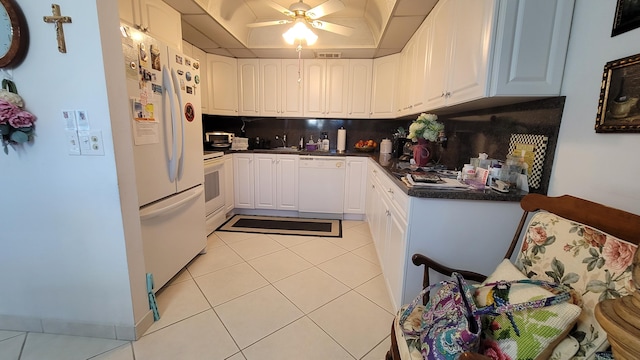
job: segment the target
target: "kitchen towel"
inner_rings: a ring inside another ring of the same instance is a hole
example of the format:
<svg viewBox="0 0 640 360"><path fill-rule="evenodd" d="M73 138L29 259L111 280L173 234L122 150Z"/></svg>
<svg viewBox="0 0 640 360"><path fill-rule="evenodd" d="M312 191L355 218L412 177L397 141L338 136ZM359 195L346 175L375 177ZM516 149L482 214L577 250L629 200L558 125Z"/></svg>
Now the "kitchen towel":
<svg viewBox="0 0 640 360"><path fill-rule="evenodd" d="M345 129L341 127L338 131L337 140L337 152L341 153L345 152L346 146L346 129Z"/></svg>

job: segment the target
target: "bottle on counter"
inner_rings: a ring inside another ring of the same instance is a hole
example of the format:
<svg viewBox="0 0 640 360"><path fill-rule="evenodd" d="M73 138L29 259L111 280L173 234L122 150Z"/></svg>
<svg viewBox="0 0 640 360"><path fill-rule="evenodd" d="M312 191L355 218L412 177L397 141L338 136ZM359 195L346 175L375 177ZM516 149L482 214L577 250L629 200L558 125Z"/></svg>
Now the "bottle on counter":
<svg viewBox="0 0 640 360"><path fill-rule="evenodd" d="M299 142L298 150L299 148L299 150L303 150L304 146L305 148L304 138L305 137L301 136Z"/></svg>
<svg viewBox="0 0 640 360"><path fill-rule="evenodd" d="M323 132L322 135L323 136L322 143L322 151L328 152L330 147L330 143L327 132Z"/></svg>

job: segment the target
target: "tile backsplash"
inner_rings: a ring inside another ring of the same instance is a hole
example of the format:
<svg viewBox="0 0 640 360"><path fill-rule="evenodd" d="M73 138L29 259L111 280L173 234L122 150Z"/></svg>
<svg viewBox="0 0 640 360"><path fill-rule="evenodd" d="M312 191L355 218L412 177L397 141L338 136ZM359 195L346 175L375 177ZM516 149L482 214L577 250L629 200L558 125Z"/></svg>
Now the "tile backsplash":
<svg viewBox="0 0 640 360"><path fill-rule="evenodd" d="M563 96L546 99L459 113L440 115L438 120L444 123L447 140L446 144L431 144L431 149L434 155L431 159L452 169L459 169L473 157L477 157L478 153L487 153L490 158L505 160L508 151L511 134L530 134L547 136L548 140L540 187L536 192L546 193L552 166L565 99ZM332 150L336 149L337 131L341 126L347 129L346 149L351 149L358 140L372 139L378 142L385 138L391 139L393 133L400 127L407 129L416 116L412 116L401 119L305 119L283 118L234 117L203 115L203 131L228 131L240 136L242 127L250 139L261 138L271 147L282 146L282 141L275 141L275 136L287 135L287 146L297 146L301 136L307 141L311 135L316 140L323 132L327 132Z"/></svg>

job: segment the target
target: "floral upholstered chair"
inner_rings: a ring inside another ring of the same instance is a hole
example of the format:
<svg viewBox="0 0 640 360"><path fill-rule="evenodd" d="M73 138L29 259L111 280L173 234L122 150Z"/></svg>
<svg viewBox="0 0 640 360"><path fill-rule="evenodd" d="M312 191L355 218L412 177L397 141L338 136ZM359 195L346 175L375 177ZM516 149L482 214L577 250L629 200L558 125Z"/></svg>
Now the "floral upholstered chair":
<svg viewBox="0 0 640 360"><path fill-rule="evenodd" d="M634 290L631 280L632 264L637 245L617 238L587 225L565 219L553 213L541 212L534 215L530 221L516 264L528 278L550 281L566 285L572 289L573 303L582 306L582 311L577 322L577 327L569 334L579 342L579 350L573 355L577 358L589 358L597 351L602 350L608 346L606 335L594 317L594 310L597 303L603 300L617 298L631 294ZM563 354L557 353L558 358Z"/></svg>
<svg viewBox="0 0 640 360"><path fill-rule="evenodd" d="M530 278L562 284L570 288L572 297L567 305L576 309L572 318L562 322L565 331L555 333L556 338L541 345L536 343L538 353L523 357L533 359L594 359L597 352L608 348L607 335L594 316L594 309L598 303L604 300L621 298L637 291L632 281L634 256L638 262L640 257L636 252L640 238L640 216L571 196L552 197L536 194L529 194L522 199L521 203L524 213L504 259L511 259L517 243L522 243L514 264L507 260L503 261L489 277L472 272L449 268L421 254L415 254L412 259L415 265L425 265L423 286L429 285L429 269L448 275L455 271L462 273L465 278L477 281L515 280L519 278ZM515 338L512 332L499 332L490 327L484 330L492 336L483 337L485 355L466 353L460 359L519 359L514 353L521 354L523 337ZM405 338L396 321L392 327L391 349L387 355L388 360L402 360L421 358L420 353L415 348L421 344L411 337ZM555 315L544 314L544 326L562 316L565 310ZM482 305L482 297L476 297L476 302ZM540 336L527 336L538 342ZM498 323L494 322L490 326L500 327Z"/></svg>

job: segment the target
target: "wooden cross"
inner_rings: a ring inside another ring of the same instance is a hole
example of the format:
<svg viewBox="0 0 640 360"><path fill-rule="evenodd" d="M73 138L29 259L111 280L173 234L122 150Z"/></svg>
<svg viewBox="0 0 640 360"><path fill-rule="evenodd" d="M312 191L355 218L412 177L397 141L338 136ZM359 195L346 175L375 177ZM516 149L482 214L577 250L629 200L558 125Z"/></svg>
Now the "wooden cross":
<svg viewBox="0 0 640 360"><path fill-rule="evenodd" d="M57 36L58 46L58 50L62 53L66 53L66 45L64 36L63 25L65 23L71 23L72 21L71 17L67 16L61 16L60 6L57 4L52 4L52 12L53 16L44 16L43 19L45 23L55 23Z"/></svg>

